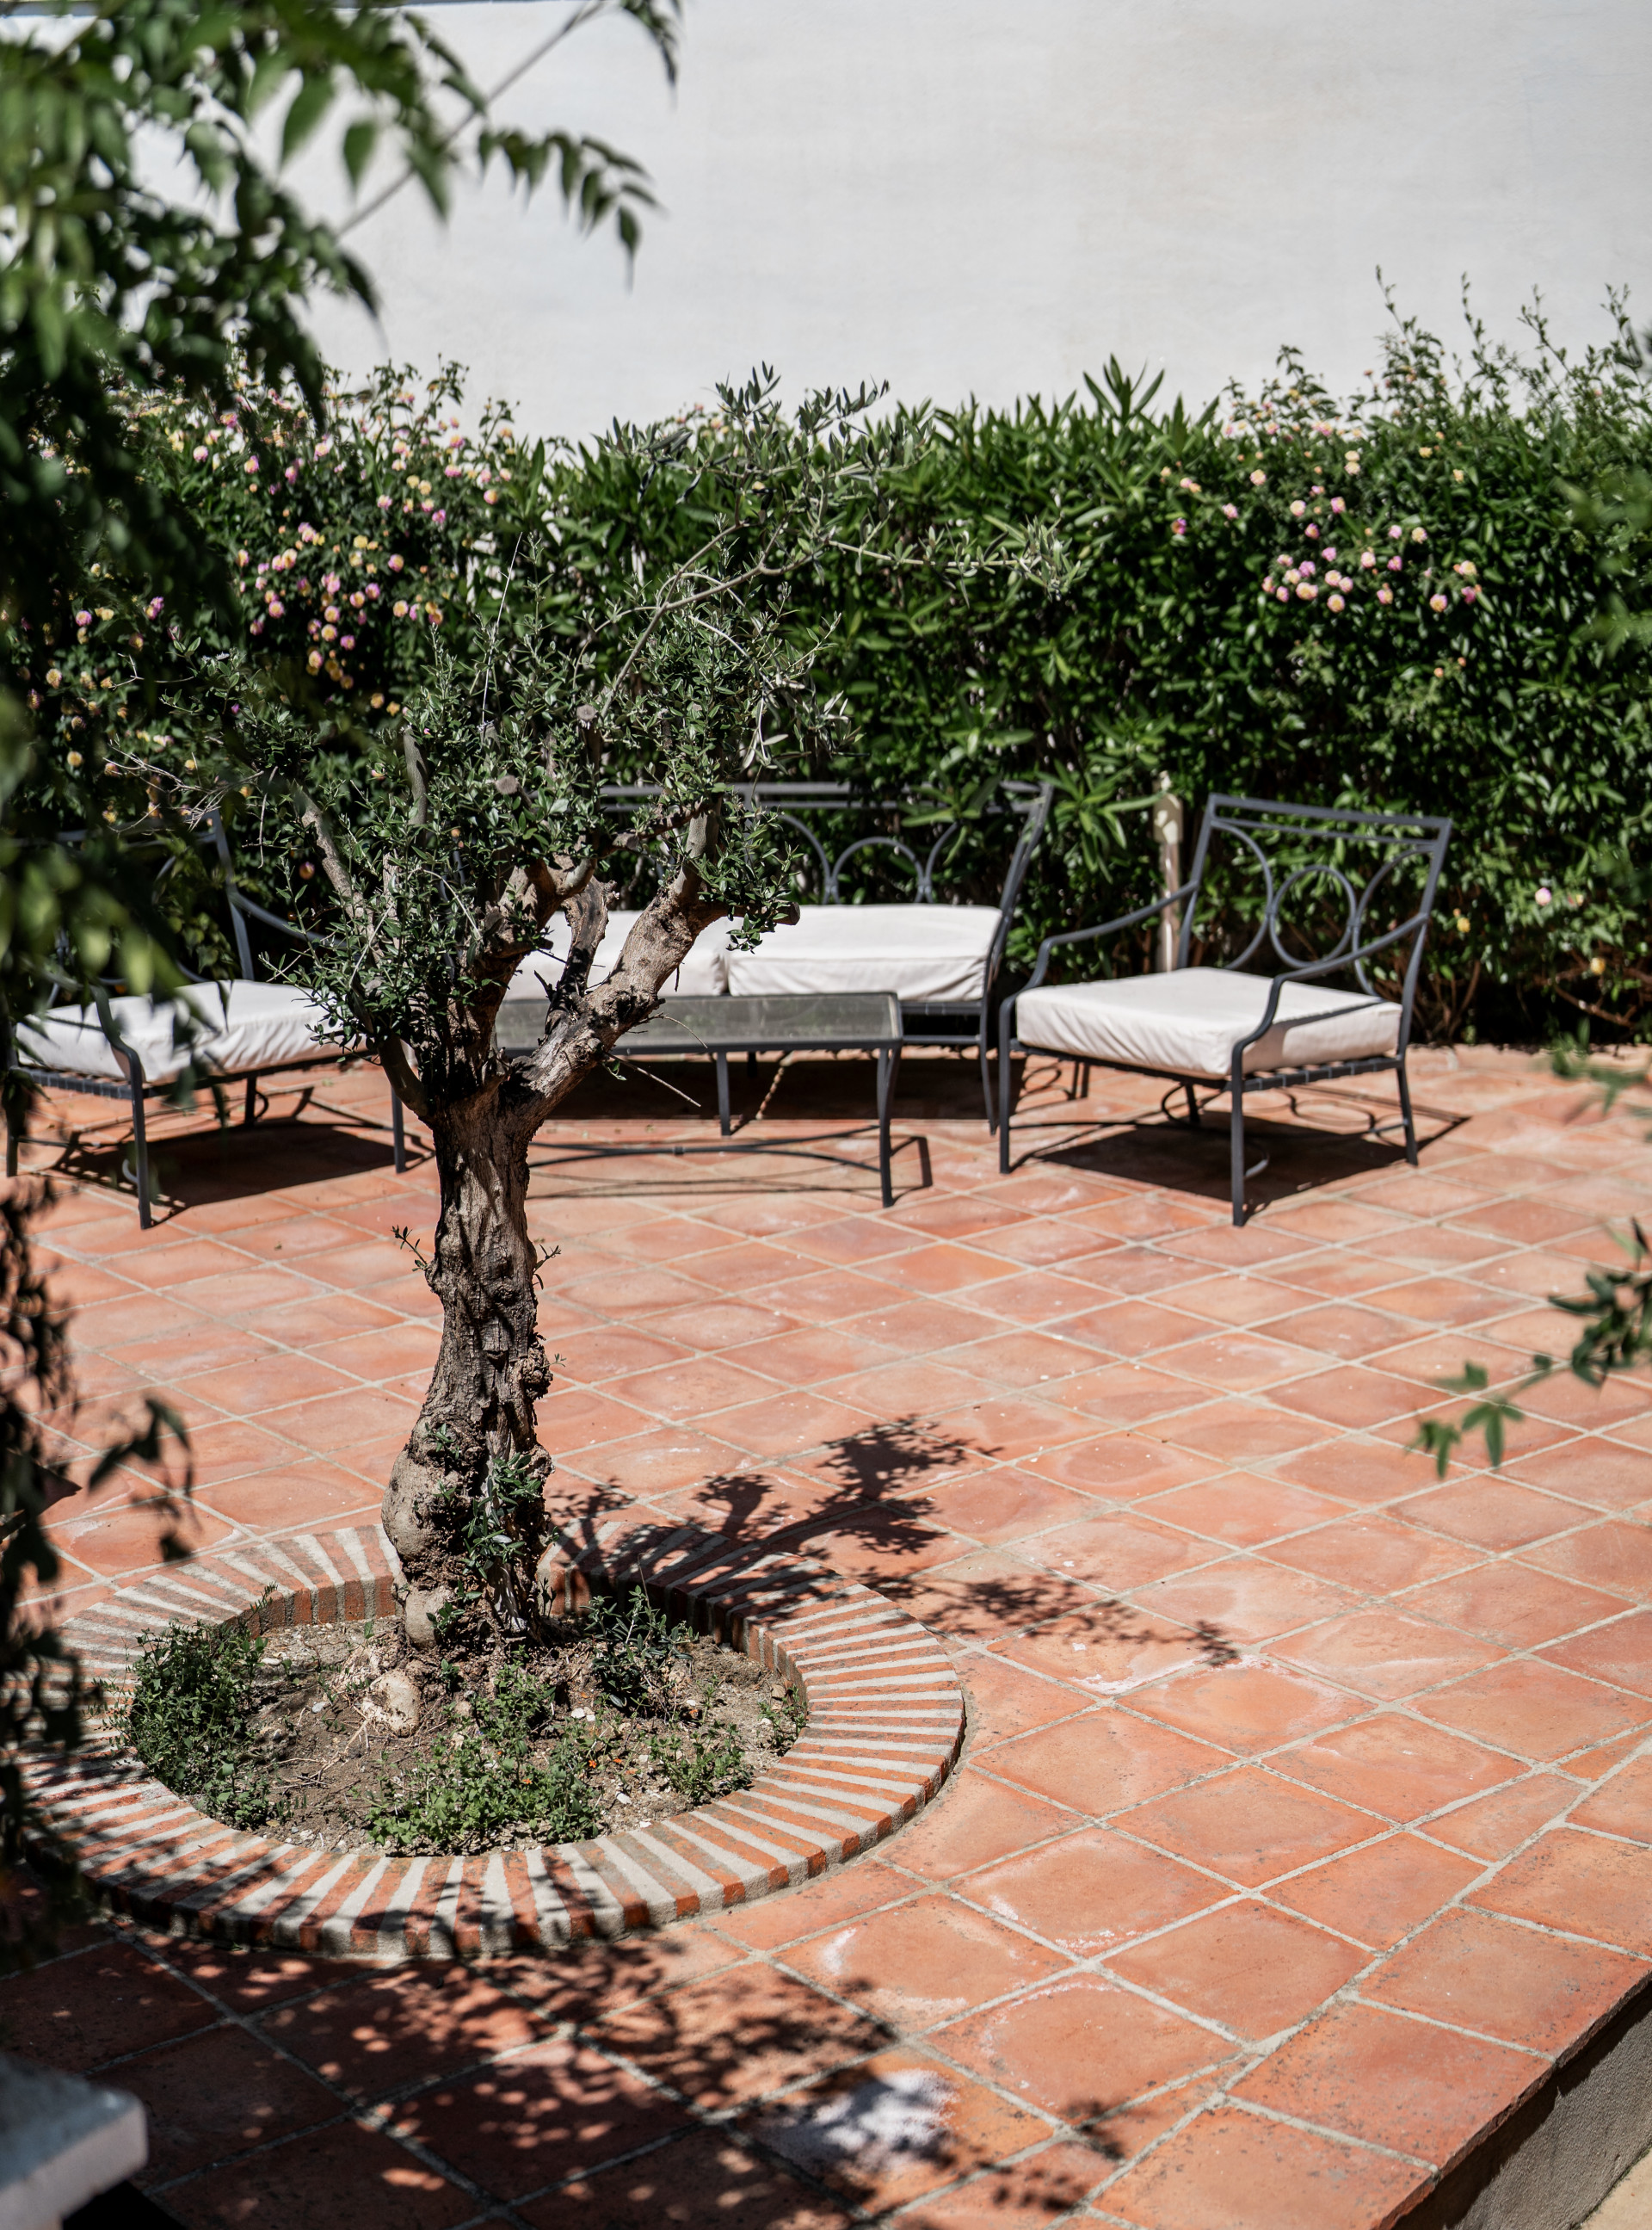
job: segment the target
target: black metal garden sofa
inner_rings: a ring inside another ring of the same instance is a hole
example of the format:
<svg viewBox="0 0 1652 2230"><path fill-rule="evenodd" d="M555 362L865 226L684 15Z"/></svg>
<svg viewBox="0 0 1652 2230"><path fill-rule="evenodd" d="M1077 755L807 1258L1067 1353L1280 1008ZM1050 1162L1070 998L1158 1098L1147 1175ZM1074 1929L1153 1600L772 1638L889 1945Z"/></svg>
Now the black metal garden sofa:
<svg viewBox="0 0 1652 2230"><path fill-rule="evenodd" d="M800 893L799 922L773 930L749 952L734 947L726 919L703 932L670 989L686 995L890 991L900 999L903 1044L976 1049L989 1125L993 1118L989 1061L999 981L1016 904L1049 816L1053 785L1007 780L980 813L961 823L920 795L869 802L843 783L773 782L748 785L742 794L771 811L801 839L812 875ZM560 914L549 926L545 948L519 967L507 998L542 1000L567 958L570 931ZM966 834L974 839L976 902L948 901L938 891ZM615 905L591 970L597 982L615 964L640 907ZM641 812L659 793L652 785L612 786L602 793L610 802ZM989 831L1010 837L1001 882L980 860ZM910 887L897 903L884 902L877 893L890 870Z"/></svg>
<svg viewBox="0 0 1652 2230"><path fill-rule="evenodd" d="M58 1090L128 1102L132 1123L132 1157L126 1167L135 1183L142 1228L152 1223L145 1105L173 1096L186 1069L207 1085L243 1084L243 1123L253 1124L267 1101L260 1083L361 1058L361 1051L326 1040L325 1015L307 994L292 985L260 978L252 932L254 925L287 940L317 942L312 932L267 911L241 890L222 821L214 814L204 837L216 858L239 974L226 979L192 978L184 994L190 1013L180 1016L177 1003L99 987L90 1005L57 1005L19 1025L6 1048L5 1065L35 1091ZM392 1086L390 1124L395 1170L406 1168L402 1106ZM16 1175L22 1133L14 1128L8 1094L7 1175Z"/></svg>
<svg viewBox="0 0 1652 2230"><path fill-rule="evenodd" d="M1028 983L1000 1009L1000 1168L1010 1171L1015 1054L1038 1051L1165 1078L1185 1090L1189 1123L1200 1120L1199 1092L1229 1096L1232 1221L1244 1224L1246 1180L1266 1164L1245 1167L1244 1095L1376 1072L1395 1073L1407 1162L1416 1164L1417 1148L1405 1065L1423 952L1451 828L1450 820L1419 815L1370 813L1215 795L1207 802L1188 880L1155 901L1113 921L1045 938ZM1182 909L1173 970L1061 983L1049 981L1057 953L1136 929L1169 910ZM1341 918L1330 949L1305 960L1287 949L1286 936L1308 937ZM1370 964L1384 958L1399 970L1393 996L1374 988ZM1189 965L1196 939L1215 944L1217 965ZM1249 970L1257 956L1282 964L1272 975ZM1247 938L1246 900L1260 915ZM1324 978L1351 977L1353 989L1338 989Z"/></svg>

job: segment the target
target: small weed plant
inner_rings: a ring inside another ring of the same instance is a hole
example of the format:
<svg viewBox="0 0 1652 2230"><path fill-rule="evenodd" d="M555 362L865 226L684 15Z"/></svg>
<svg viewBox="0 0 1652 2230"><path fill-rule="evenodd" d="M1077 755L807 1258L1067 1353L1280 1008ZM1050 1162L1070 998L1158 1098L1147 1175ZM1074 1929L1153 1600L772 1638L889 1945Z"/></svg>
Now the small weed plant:
<svg viewBox="0 0 1652 2230"><path fill-rule="evenodd" d="M652 1739L650 1754L667 1782L685 1803L693 1807L749 1786L754 1774L736 1728L723 1724L702 1731L697 1727Z"/></svg>
<svg viewBox="0 0 1652 2230"><path fill-rule="evenodd" d="M137 1658L135 1688L124 1716L126 1737L145 1765L171 1790L188 1797L211 1817L251 1830L267 1825L273 1814L271 1779L254 1739L254 1698L267 1644L240 1627L170 1627L144 1642Z"/></svg>

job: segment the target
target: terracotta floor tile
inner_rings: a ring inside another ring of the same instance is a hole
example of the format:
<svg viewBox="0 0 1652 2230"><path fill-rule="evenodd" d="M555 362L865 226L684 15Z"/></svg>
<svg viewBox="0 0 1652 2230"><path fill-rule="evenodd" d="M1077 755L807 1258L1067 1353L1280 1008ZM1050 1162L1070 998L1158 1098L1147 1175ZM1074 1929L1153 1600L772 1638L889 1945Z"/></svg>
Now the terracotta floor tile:
<svg viewBox="0 0 1652 2230"><path fill-rule="evenodd" d="M1399 1507L1395 1515L1487 1550L1519 1550L1585 1523L1594 1514L1584 1506L1501 1479L1473 1479L1444 1486L1412 1498Z"/></svg>
<svg viewBox="0 0 1652 2230"><path fill-rule="evenodd" d="M1652 1848L1561 1827L1547 1834L1508 1864L1467 1901L1474 1906L1594 1939L1643 1958L1652 1956Z"/></svg>
<svg viewBox="0 0 1652 2230"><path fill-rule="evenodd" d="M418 1412L414 1403L379 1389L354 1389L350 1391L265 1412L261 1420L271 1431L323 1454L390 1433L404 1438ZM553 1409L558 1397L553 1396L541 1411Z"/></svg>
<svg viewBox="0 0 1652 2230"><path fill-rule="evenodd" d="M0 1981L0 2019L4 2019L7 2049L74 2073L85 2072L110 2059L209 2028L220 2017L198 1993L125 1943L100 1941L73 1956Z"/></svg>
<svg viewBox="0 0 1652 2230"><path fill-rule="evenodd" d="M1637 1730L1575 1754L1568 1760L1566 1769L1568 1775L1582 1782L1592 1782L1613 1771L1641 1747L1644 1738Z"/></svg>
<svg viewBox="0 0 1652 2230"><path fill-rule="evenodd" d="M970 1549L970 1552L928 1570L917 1570L900 1587L900 1599L914 1617L953 1639L995 1641L1003 1633L1063 1615L1078 1620L1077 1628L1092 1651L1084 1668L1102 1678L1117 1657L1104 1654L1103 1646L1114 1643L1112 1627L1102 1632L1102 1613L1071 1608L1084 1602L1083 1592L1041 1567L1003 1550ZM1048 1670L1036 1654L1025 1660L1038 1669ZM1064 1660L1064 1672L1074 1660Z"/></svg>
<svg viewBox="0 0 1652 2230"><path fill-rule="evenodd" d="M1413 1834L1396 1834L1274 1885L1270 1898L1373 1949L1383 1949L1402 1938L1473 1880L1481 1869L1477 1861L1454 1855Z"/></svg>
<svg viewBox="0 0 1652 2230"><path fill-rule="evenodd" d="M1465 1796L1477 1795L1513 1777L1520 1769L1513 1762L1411 1718L1386 1712L1304 1743L1271 1760L1276 1770L1400 1822L1410 1822Z"/></svg>
<svg viewBox="0 0 1652 2230"><path fill-rule="evenodd" d="M1088 1699L1069 1689L997 1657L977 1653L966 1658L958 1667L966 1686L972 1744L977 1757L1010 1738L1085 1710Z"/></svg>
<svg viewBox="0 0 1652 2230"><path fill-rule="evenodd" d="M1523 1560L1581 1582L1640 1600L1652 1599L1652 1525L1622 1519L1604 1521L1540 1544L1527 1551Z"/></svg>
<svg viewBox="0 0 1652 2230"><path fill-rule="evenodd" d="M1460 1326L1480 1323L1498 1315L1507 1307L1506 1300L1488 1287L1495 1282L1488 1277L1486 1284L1447 1277L1414 1279L1383 1288L1379 1297L1382 1311L1436 1324Z"/></svg>
<svg viewBox="0 0 1652 2230"><path fill-rule="evenodd" d="M576 2173L588 2173L688 2124L685 2108L587 2046L561 2037L516 2053L473 2076L422 2092L395 2111L389 2125L391 2134L413 2142L496 2198L513 2201Z"/></svg>
<svg viewBox="0 0 1652 2230"><path fill-rule="evenodd" d="M894 2050L826 2077L753 2115L747 2128L764 2148L845 2198L878 2212L901 2206L950 2181L1036 2144L1048 2134L1048 2124L920 2051Z"/></svg>
<svg viewBox="0 0 1652 2230"><path fill-rule="evenodd" d="M1116 1357L1139 1358L1208 1333L1208 1324L1197 1317L1162 1304L1137 1298L1072 1314L1062 1325L1064 1337L1082 1342L1101 1354Z"/></svg>
<svg viewBox="0 0 1652 2230"><path fill-rule="evenodd" d="M1109 1958L1112 1970L1188 2012L1218 2022L1246 2039L1263 2040L1305 2018L1346 1983L1365 1963L1365 1953L1336 1937L1252 1899L1241 1899Z"/></svg>
<svg viewBox="0 0 1652 2230"><path fill-rule="evenodd" d="M1495 1663L1503 1653L1490 1645L1395 1610L1355 1612L1279 1642L1276 1653L1293 1662L1374 1697L1391 1701L1429 1688L1466 1671Z"/></svg>
<svg viewBox="0 0 1652 2230"><path fill-rule="evenodd" d="M721 2107L751 2099L877 2050L886 2040L872 2022L792 1976L758 1963L743 1965L678 1989L665 1998L642 2000L601 2018L589 2031L593 2041L621 2055L654 2079L666 2082L704 2107Z"/></svg>
<svg viewBox="0 0 1652 2230"><path fill-rule="evenodd" d="M794 1327L795 1318L774 1308L728 1300L709 1295L698 1305L651 1318L648 1332L661 1341L697 1350L730 1348L782 1335Z"/></svg>
<svg viewBox="0 0 1652 2230"><path fill-rule="evenodd" d="M1536 1762L1549 1763L1652 1720L1652 1701L1532 1660L1507 1661L1419 1699L1416 1707L1427 1717Z"/></svg>
<svg viewBox="0 0 1652 2230"><path fill-rule="evenodd" d="M951 2024L931 2038L936 2047L1015 2097L1082 2127L1147 2090L1227 2059L1232 2049L1219 2036L1096 1975L1083 1975L1027 1990L1013 2000Z"/></svg>
<svg viewBox="0 0 1652 2230"><path fill-rule="evenodd" d="M1211 1465L1139 1433L1115 1433L1052 1449L1030 1466L1058 1483L1090 1496L1130 1500L1208 1475Z"/></svg>
<svg viewBox="0 0 1652 2230"><path fill-rule="evenodd" d="M850 1438L865 1430L870 1421L865 1413L806 1392L793 1391L722 1411L714 1420L717 1434L740 1448L768 1460Z"/></svg>
<svg viewBox="0 0 1652 2230"><path fill-rule="evenodd" d="M1572 1942L1477 1911L1461 1910L1447 1913L1361 1982L1361 1996L1552 2054L1574 2050L1649 1972L1647 1961Z"/></svg>
<svg viewBox="0 0 1652 2230"><path fill-rule="evenodd" d="M1140 1426L1168 1415L1204 1408L1200 1390L1173 1374L1143 1364L1115 1363L1051 1385L1050 1398L1097 1422L1118 1428Z"/></svg>
<svg viewBox="0 0 1652 2230"><path fill-rule="evenodd" d="M935 1521L954 1531L989 1544L1019 1540L1033 1534L1047 1535L1050 1530L1081 1517L1093 1507L1088 1498L1024 1471L1000 1466L937 1485L925 1497L928 1511Z"/></svg>
<svg viewBox="0 0 1652 2230"><path fill-rule="evenodd" d="M815 1983L905 2031L922 2030L958 2016L982 2002L1046 1979L1067 1963L1063 1955L1043 1949L948 1897L934 1893L852 1922L787 1950L786 1963Z"/></svg>
<svg viewBox="0 0 1652 2230"><path fill-rule="evenodd" d="M1324 1438L1325 1428L1319 1420L1285 1415L1272 1402L1213 1402L1173 1417L1155 1427L1160 1437L1179 1447L1218 1459L1222 1465L1254 1465L1297 1451Z"/></svg>
<svg viewBox="0 0 1652 2230"><path fill-rule="evenodd" d="M1652 1497L1652 1454L1592 1436L1542 1452L1511 1468L1510 1476L1529 1486L1584 1503L1610 1509L1625 1509Z"/></svg>
<svg viewBox="0 0 1652 2230"><path fill-rule="evenodd" d="M955 1891L1007 1921L1034 1931L1077 1960L1095 1958L1134 1938L1201 1910L1225 1894L1220 1883L1105 1829L1086 1829L978 1872L954 1884Z"/></svg>
<svg viewBox="0 0 1652 2230"><path fill-rule="evenodd" d="M207 2167L254 2147L337 2118L339 2101L325 2086L239 2027L222 2026L199 2035L151 2048L120 2062L119 2085L140 2098L148 2118L149 2159L138 2181L147 2187Z"/></svg>
<svg viewBox="0 0 1652 2230"><path fill-rule="evenodd" d="M1028 1849L1069 1828L1071 1814L982 1772L972 1762L955 1773L940 1795L917 1819L908 1823L884 1848L891 1863L936 1883L973 1870L1011 1853Z"/></svg>
<svg viewBox="0 0 1652 2230"><path fill-rule="evenodd" d="M1274 1748L1300 1735L1338 1724L1364 1707L1345 1693L1253 1660L1220 1666L1180 1675L1137 1698L1135 1708L1193 1736L1242 1755Z"/></svg>
<svg viewBox="0 0 1652 2230"><path fill-rule="evenodd" d="M1533 1570L1528 1565L1499 1561L1478 1564L1453 1578L1417 1589L1406 1597L1406 1607L1429 1617L1514 1647L1530 1647L1613 1616L1623 1608L1620 1599Z"/></svg>
<svg viewBox="0 0 1652 2230"><path fill-rule="evenodd" d="M839 1327L801 1327L739 1346L732 1350L732 1359L755 1372L789 1386L804 1387L842 1379L846 1374L886 1361L891 1350Z"/></svg>
<svg viewBox="0 0 1652 2230"><path fill-rule="evenodd" d="M897 2218L900 2230L1045 2230L1053 2219L1079 2204L1116 2169L1122 2158L1132 2156L1178 2117L1173 2107L1168 2121L1162 2092L1155 2099L1135 2102L1109 2117L1105 2129L1090 2144L1076 2138L1060 2141L978 2175L907 2210Z"/></svg>
<svg viewBox="0 0 1652 2230"><path fill-rule="evenodd" d="M1378 1834L1381 1823L1372 1816L1286 1782L1257 1768L1246 1766L1120 1814L1115 1825L1244 1887L1255 1887Z"/></svg>
<svg viewBox="0 0 1652 2230"><path fill-rule="evenodd" d="M357 1980L362 1969L348 1962L320 1959L271 1950L227 1946L202 1940L168 1938L158 1948L166 1963L209 1997L216 2006L241 2014L260 2014L294 1997L315 1994L331 1984Z"/></svg>
<svg viewBox="0 0 1652 2230"><path fill-rule="evenodd" d="M285 1531L299 1525L337 1524L348 1514L375 1508L378 1496L351 1474L319 1459L312 1465L254 1473L199 1490L197 1504L234 1524L257 1531Z"/></svg>
<svg viewBox="0 0 1652 2230"><path fill-rule="evenodd" d="M682 1360L685 1349L674 1340L614 1325L599 1325L555 1340L555 1350L559 1359L553 1376L557 1383L595 1384Z"/></svg>
<svg viewBox="0 0 1652 2230"><path fill-rule="evenodd" d="M1241 1472L1155 1496L1139 1511L1141 1516L1186 1529L1234 1547L1254 1548L1292 1536L1342 1516L1342 1506L1329 1498L1258 1473ZM1297 1559L1276 1554L1277 1561L1295 1563Z"/></svg>
<svg viewBox="0 0 1652 2230"><path fill-rule="evenodd" d="M1097 1696L1124 1695L1167 1674L1192 1667L1225 1653L1219 1640L1149 1618L1123 1602L1099 1600L1082 1610L1067 1614L1002 1647L1002 1653L1019 1663L1068 1680L1088 1693Z"/></svg>
<svg viewBox="0 0 1652 2230"><path fill-rule="evenodd" d="M57 1547L90 1570L112 1576L137 1571L162 1563L162 1535L170 1529L189 1551L206 1550L231 1537L233 1528L203 1503L190 1502L170 1522L146 1502L116 1503L100 1496L93 1500L85 1515L54 1522L50 1530Z"/></svg>
<svg viewBox="0 0 1652 2230"><path fill-rule="evenodd" d="M991 1770L1091 1816L1104 1816L1181 1787L1227 1764L1226 1753L1122 1711L1105 1707L995 1746L991 1754Z"/></svg>
<svg viewBox="0 0 1652 2230"><path fill-rule="evenodd" d="M355 2230L443 2230L475 2214L476 2204L471 2195L388 2137L346 2121L323 2130L309 2132L214 2169L175 2194L163 2195L163 2204L187 2206L190 2230L241 2230L241 2226L280 2223L285 2230L325 2230L345 2221Z"/></svg>
<svg viewBox="0 0 1652 2230"><path fill-rule="evenodd" d="M1111 1593L1125 1593L1193 1563L1207 1563L1214 1553L1207 1542L1134 1511L1090 1515L1043 1534L1028 1552L1066 1576ZM990 1493L995 1473L981 1483L982 1493Z"/></svg>
<svg viewBox="0 0 1652 2230"><path fill-rule="evenodd" d="M346 1371L333 1368L314 1357L275 1352L258 1361L241 1363L190 1380L190 1392L229 1414L247 1416L326 1395L354 1390L355 1382Z"/></svg>
<svg viewBox="0 0 1652 2230"><path fill-rule="evenodd" d="M1393 2220L1410 2198L1426 2186L1429 2175L1389 2156L1225 2106L1205 2113L1105 2190L1107 2214L1148 2230L1209 2230L1219 2221L1225 2230L1331 2230Z"/></svg>
<svg viewBox="0 0 1652 2230"><path fill-rule="evenodd" d="M1475 1560L1475 1552L1441 1540L1392 1516L1373 1513L1344 1518L1277 1545L1270 1552L1276 1561L1313 1573L1366 1595L1390 1595L1456 1571Z"/></svg>
<svg viewBox="0 0 1652 2230"><path fill-rule="evenodd" d="M741 1964L746 1956L742 1947L707 1925L690 1922L655 1934L638 1934L614 1940L582 1939L562 1947L554 1961L535 1954L490 1960L485 1971L488 1982L536 2016L540 2024L591 2026L625 2004L666 1994Z"/></svg>
<svg viewBox="0 0 1652 2230"><path fill-rule="evenodd" d="M703 1483L708 1476L736 1473L746 1468L749 1458L727 1443L684 1427L661 1428L584 1449L558 1468L645 1497Z"/></svg>
<svg viewBox="0 0 1652 2230"><path fill-rule="evenodd" d="M1344 1500L1370 1505L1396 1501L1434 1482L1433 1465L1414 1449L1356 1434L1325 1438L1319 1445L1292 1454L1277 1466L1278 1477Z"/></svg>
<svg viewBox="0 0 1652 2230"><path fill-rule="evenodd" d="M1334 1302L1279 1316L1269 1327L1272 1337L1348 1362L1357 1361L1402 1342L1413 1330L1403 1317L1387 1313L1385 1308Z"/></svg>
<svg viewBox="0 0 1652 2230"><path fill-rule="evenodd" d="M740 2145L729 2131L701 2131L518 2208L524 2220L543 2230L701 2230L704 2225L727 2221L741 2230L848 2230L850 2218L837 2203L813 2190L778 2164Z"/></svg>
<svg viewBox="0 0 1652 2230"><path fill-rule="evenodd" d="M1349 1590L1259 1557L1233 1556L1132 1591L1142 1611L1164 1615L1211 1634L1228 1647L1257 1643L1304 1627L1355 1604L1360 1599Z"/></svg>
<svg viewBox="0 0 1652 2230"><path fill-rule="evenodd" d="M1396 2014L1358 2004L1338 2007L1292 2038L1234 2086L1234 2095L1334 2130L1411 2153L1443 2169L1460 2157L1485 2123L1505 2115L1548 2071L1545 2059L1435 2027L1423 2027Z"/></svg>
<svg viewBox="0 0 1652 2230"><path fill-rule="evenodd" d="M1417 1405L1415 1385L1405 1379L1353 1364L1313 1375L1272 1389L1270 1397L1286 1409L1347 1428L1366 1428L1388 1419L1409 1415Z"/></svg>
<svg viewBox="0 0 1652 2230"><path fill-rule="evenodd" d="M1566 1808L1578 1795L1581 1779L1539 1770L1430 1821L1428 1832L1432 1838L1488 1860L1504 1858Z"/></svg>
<svg viewBox="0 0 1652 2230"><path fill-rule="evenodd" d="M769 1950L816 1934L888 1904L910 1897L917 1885L881 1857L837 1868L796 1888L760 1898L749 1905L736 1905L716 1916L710 1925L733 1944L755 1950ZM885 1847L893 1857L895 1846Z"/></svg>
<svg viewBox="0 0 1652 2230"><path fill-rule="evenodd" d="M265 2017L264 2029L280 2049L314 2069L329 2081L365 2099L378 2098L415 2078L461 2068L535 2041L537 2033L524 2012L473 1971L456 1966L368 1974L304 2001L278 2008Z"/></svg>
<svg viewBox="0 0 1652 2230"><path fill-rule="evenodd" d="M1638 1757L1623 1768L1569 1814L1573 1825L1598 1829L1652 1845L1652 1758Z"/></svg>
<svg viewBox="0 0 1652 2230"><path fill-rule="evenodd" d="M1637 1609L1542 1650L1542 1659L1645 1696L1652 1693L1652 1612Z"/></svg>
<svg viewBox="0 0 1652 2230"><path fill-rule="evenodd" d="M1173 1288L1173 1305L1179 1309L1209 1317L1225 1324L1245 1327L1288 1317L1300 1309L1302 1297L1300 1290L1288 1283L1257 1275L1228 1273L1198 1278Z"/></svg>

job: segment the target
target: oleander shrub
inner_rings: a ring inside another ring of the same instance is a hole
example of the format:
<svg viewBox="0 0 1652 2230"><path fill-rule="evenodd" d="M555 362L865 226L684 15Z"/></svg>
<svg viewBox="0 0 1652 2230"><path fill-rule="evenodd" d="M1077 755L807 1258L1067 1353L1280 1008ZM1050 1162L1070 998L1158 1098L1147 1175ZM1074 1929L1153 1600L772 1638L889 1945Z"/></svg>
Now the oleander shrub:
<svg viewBox="0 0 1652 2230"><path fill-rule="evenodd" d="M241 409L211 425L180 400L141 404L155 472L173 476L236 570L239 616L171 619L139 578L89 582L48 642L9 640L42 738L40 774L65 822L152 818L207 746L214 668L245 651L350 755L359 754L445 657L472 668L506 646L560 635L602 677L616 596L639 599L716 531L750 602L769 601L852 713L854 741L832 768L872 794L916 785L959 827L963 889L990 890L1001 867L978 816L1002 778L1049 776L1057 810L1011 951L1023 963L1049 930L1123 911L1151 894L1154 868L1141 802L1162 772L1195 810L1212 790L1450 814L1456 824L1422 992L1422 1026L1437 1034L1546 1035L1581 1022L1610 1036L1652 1026L1652 968L1642 892L1652 821L1648 704L1652 505L1612 499L1652 467L1648 384L1622 302L1604 344L1569 355L1533 310L1524 355L1492 346L1472 321L1460 363L1413 323L1396 317L1360 394L1334 400L1288 351L1273 381L1194 413L1109 365L1078 397L948 411L873 404L839 441L859 470L830 475L830 516L803 454L761 488L717 479L718 409L571 447L519 438L500 405L468 417L451 366L427 388L388 368L318 425L296 398L245 382ZM301 863L250 861L255 887L299 918L326 904ZM210 949L210 876L191 860L165 885L177 925ZM868 563L858 524L874 500L893 506L902 562ZM614 778L649 777L646 746L608 761ZM772 563L808 540L807 566Z"/></svg>

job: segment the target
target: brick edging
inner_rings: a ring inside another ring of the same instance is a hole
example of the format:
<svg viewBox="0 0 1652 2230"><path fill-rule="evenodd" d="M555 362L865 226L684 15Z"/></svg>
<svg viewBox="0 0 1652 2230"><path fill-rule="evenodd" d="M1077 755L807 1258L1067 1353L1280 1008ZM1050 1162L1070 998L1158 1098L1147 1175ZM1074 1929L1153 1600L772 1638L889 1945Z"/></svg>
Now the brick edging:
<svg viewBox="0 0 1652 2230"><path fill-rule="evenodd" d="M569 1567L601 1584L633 1584L803 1686L810 1714L802 1738L746 1790L642 1829L522 1852L396 1859L267 1840L214 1821L162 1787L113 1736L94 1737L74 1758L35 1762L27 1777L39 1812L72 1846L99 1899L170 1932L381 1961L456 1958L555 1947L579 1937L613 1937L741 1904L814 1875L878 1843L939 1791L962 1747L964 1692L944 1652L916 1621L879 1594L814 1562L701 1531L619 1519L590 1527L568 1548ZM203 1556L122 1590L67 1624L62 1635L90 1675L119 1690L144 1639L172 1622L241 1623L254 1632L396 1614L397 1558L382 1531L356 1527Z"/></svg>

